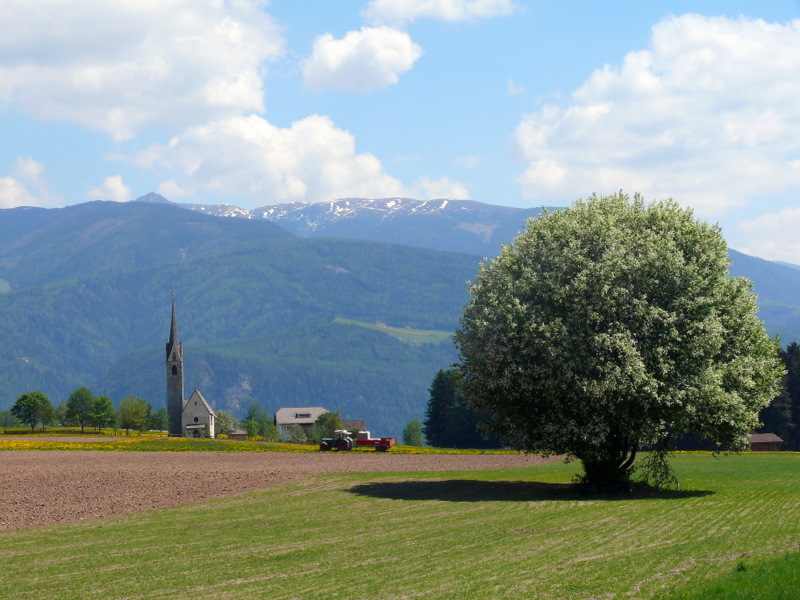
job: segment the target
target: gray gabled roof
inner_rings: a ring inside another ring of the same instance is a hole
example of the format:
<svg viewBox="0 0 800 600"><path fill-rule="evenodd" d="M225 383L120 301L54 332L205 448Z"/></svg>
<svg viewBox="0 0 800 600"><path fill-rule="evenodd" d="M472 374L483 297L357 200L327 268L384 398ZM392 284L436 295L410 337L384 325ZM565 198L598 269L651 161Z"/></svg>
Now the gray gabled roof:
<svg viewBox="0 0 800 600"><path fill-rule="evenodd" d="M749 439L750 443L778 442L782 442L785 441L773 433L756 433L751 435Z"/></svg>
<svg viewBox="0 0 800 600"><path fill-rule="evenodd" d="M195 389L192 395L184 404L183 410L185 410L187 406L189 406L190 402L199 400L204 406L210 415L216 417L215 413L203 396L199 390Z"/></svg>
<svg viewBox="0 0 800 600"><path fill-rule="evenodd" d="M294 407L292 408L282 408L275 412L275 425L304 424L313 424L323 414L330 411L322 407Z"/></svg>

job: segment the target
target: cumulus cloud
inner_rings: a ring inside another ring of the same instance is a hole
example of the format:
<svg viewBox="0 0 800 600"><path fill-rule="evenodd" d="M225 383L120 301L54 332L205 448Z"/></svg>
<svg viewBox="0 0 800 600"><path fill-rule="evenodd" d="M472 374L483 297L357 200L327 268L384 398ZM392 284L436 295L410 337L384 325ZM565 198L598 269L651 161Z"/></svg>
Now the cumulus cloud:
<svg viewBox="0 0 800 600"><path fill-rule="evenodd" d="M190 193L174 180L170 179L161 183L158 188L157 193L170 200L189 195Z"/></svg>
<svg viewBox="0 0 800 600"><path fill-rule="evenodd" d="M415 197L423 200L430 199L470 199L469 193L466 187L458 181L453 180L448 177L443 177L435 180L423 175L417 181L413 190Z"/></svg>
<svg viewBox="0 0 800 600"><path fill-rule="evenodd" d="M760 20L713 18L690 14L661 21L653 29L649 48L628 54L620 66L607 66L594 72L565 105L549 104L524 117L513 135L517 149L529 165L519 181L526 197L548 201L584 197L592 192L640 191L649 197L670 197L696 208L701 215L714 215L760 194L785 192L800 186L800 169L796 168L800 147L800 40L800 21L774 25Z"/></svg>
<svg viewBox="0 0 800 600"><path fill-rule="evenodd" d="M86 2L82 0L6 0L0 4L0 21L4 25L0 43L0 104L39 119L57 119L108 132L117 140L130 139L146 125L184 125L263 109L262 64L281 55L283 42L279 28L263 10L264 3L257 0L198 2L191 0L117 0L113 2Z"/></svg>
<svg viewBox="0 0 800 600"><path fill-rule="evenodd" d="M63 199L49 191L46 182L43 177L44 168L42 164L30 157L18 157L15 166L10 176L0 178L0 208L11 208L19 206L54 207L63 206Z"/></svg>
<svg viewBox="0 0 800 600"><path fill-rule="evenodd" d="M344 38L337 40L329 33L316 37L313 46L313 54L303 63L303 73L306 86L316 91L331 90L343 92L368 92L384 88L398 82L399 75L409 70L422 54L422 50L407 33L387 27L362 27L361 30L348 32Z"/></svg>
<svg viewBox="0 0 800 600"><path fill-rule="evenodd" d="M285 202L322 202L341 197L369 197L470 198L466 188L458 182L445 177L435 180L423 176L410 188L386 173L380 161L373 154L356 152L354 137L347 131L336 127L328 116L313 115L293 123L287 128L279 128L257 115L212 122L192 128L173 138L165 145L155 145L139 154L135 160L139 166L168 168L181 174L159 186L159 193L168 198L191 195L194 191L207 190L221 195L248 198L250 208Z"/></svg>
<svg viewBox="0 0 800 600"><path fill-rule="evenodd" d="M399 181L386 174L379 160L370 153L356 154L354 138L350 133L335 126L328 116L312 115L294 123L288 128L278 128L256 114L212 122L189 129L164 145L156 145L138 155L137 162L143 166L160 165L183 173L170 184L182 189L208 189L227 195L251 198L253 207L288 201L324 201L339 197L382 197L406 195L407 191Z"/></svg>
<svg viewBox="0 0 800 600"><path fill-rule="evenodd" d="M742 252L771 260L780 260L800 264L800 238L797 233L800 229L800 206L789 206L776 213L766 214L752 220L744 222L738 228L743 233L746 243L739 248Z"/></svg>
<svg viewBox="0 0 800 600"><path fill-rule="evenodd" d="M478 19L505 16L513 13L519 8L510 0L371 0L362 12L362 16L367 22L375 24L385 24L399 27L419 19L430 19L450 22L469 21L474 21Z"/></svg>
<svg viewBox="0 0 800 600"><path fill-rule="evenodd" d="M128 202L131 198L131 189L125 185L120 175L115 175L106 178L100 186L93 188L89 191L89 198L97 200L108 200L118 202Z"/></svg>

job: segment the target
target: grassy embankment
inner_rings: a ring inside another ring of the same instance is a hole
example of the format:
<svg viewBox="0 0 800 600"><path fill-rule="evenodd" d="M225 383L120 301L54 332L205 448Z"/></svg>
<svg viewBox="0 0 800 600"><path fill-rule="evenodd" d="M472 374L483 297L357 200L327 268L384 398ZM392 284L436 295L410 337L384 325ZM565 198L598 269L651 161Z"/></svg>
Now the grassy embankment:
<svg viewBox="0 0 800 600"><path fill-rule="evenodd" d="M729 579L738 590L753 582L770 561L776 558L785 599L799 597L796 560L800 535L800 454L753 454L715 458L705 454L684 454L674 458L683 491L621 499L581 496L569 483L578 465L557 463L529 469L478 472L327 475L280 487L177 508L88 523L0 533L2 570L0 598L163 598L409 598L687 598L671 595L687 589L692 594ZM780 557L794 554L794 564Z"/></svg>

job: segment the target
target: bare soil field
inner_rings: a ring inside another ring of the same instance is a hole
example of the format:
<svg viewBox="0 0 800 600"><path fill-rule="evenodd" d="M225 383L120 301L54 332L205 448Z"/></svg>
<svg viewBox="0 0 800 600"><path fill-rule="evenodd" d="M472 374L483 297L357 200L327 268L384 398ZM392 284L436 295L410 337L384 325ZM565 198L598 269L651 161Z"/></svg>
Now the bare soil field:
<svg viewBox="0 0 800 600"><path fill-rule="evenodd" d="M393 455L389 453L171 453L149 452L45 451L0 451L0 487L0 531L61 523L92 520L230 495L247 490L283 484L301 478L324 473L469 470L538 466L553 459L521 455Z"/></svg>

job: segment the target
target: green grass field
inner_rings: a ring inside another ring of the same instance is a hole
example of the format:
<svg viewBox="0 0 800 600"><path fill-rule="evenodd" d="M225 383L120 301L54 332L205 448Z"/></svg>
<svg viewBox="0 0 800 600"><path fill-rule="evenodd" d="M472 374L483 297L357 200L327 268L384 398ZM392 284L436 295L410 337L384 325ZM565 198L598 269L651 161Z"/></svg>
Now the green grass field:
<svg viewBox="0 0 800 600"><path fill-rule="evenodd" d="M452 332L437 330L422 330L392 327L388 326L369 323L343 318L337 318L333 322L341 324L359 326L386 334L403 342L416 345L429 344L438 344L449 341L454 333Z"/></svg>
<svg viewBox="0 0 800 600"><path fill-rule="evenodd" d="M693 596L729 581L737 591L748 587L766 572L795 573L777 584L786 599L800 597L796 573L800 534L800 454L749 454L717 457L704 454L681 454L673 459L682 490L625 498L582 496L570 483L578 465L558 463L524 469L480 472L327 475L280 487L223 499L96 522L0 533L0 598L159 598L380 599L605 598L712 599L737 596Z"/></svg>

